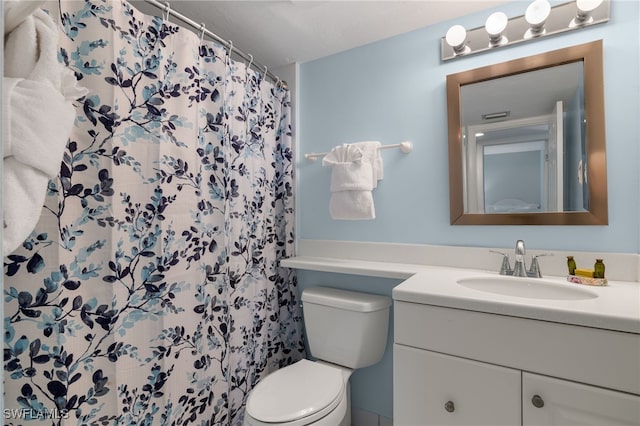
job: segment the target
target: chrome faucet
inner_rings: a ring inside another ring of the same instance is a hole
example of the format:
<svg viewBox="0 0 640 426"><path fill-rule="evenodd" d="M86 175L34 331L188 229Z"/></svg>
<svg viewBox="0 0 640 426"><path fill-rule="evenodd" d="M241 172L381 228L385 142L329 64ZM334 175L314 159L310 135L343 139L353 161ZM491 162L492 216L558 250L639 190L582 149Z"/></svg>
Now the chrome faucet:
<svg viewBox="0 0 640 426"><path fill-rule="evenodd" d="M513 270L513 275L520 277L527 277L527 272L525 264L525 257L526 252L524 242L523 240L517 240L515 250L515 262Z"/></svg>
<svg viewBox="0 0 640 426"><path fill-rule="evenodd" d="M515 253L515 260L514 269L511 268L508 255L504 253L492 250L490 252L499 254L503 256L501 267L499 271L500 275L505 275L521 277L542 278L542 274L539 265L538 258L544 256L553 255L551 254L541 254L533 256L529 270L527 270L525 263L525 256L526 252L523 239L516 242Z"/></svg>

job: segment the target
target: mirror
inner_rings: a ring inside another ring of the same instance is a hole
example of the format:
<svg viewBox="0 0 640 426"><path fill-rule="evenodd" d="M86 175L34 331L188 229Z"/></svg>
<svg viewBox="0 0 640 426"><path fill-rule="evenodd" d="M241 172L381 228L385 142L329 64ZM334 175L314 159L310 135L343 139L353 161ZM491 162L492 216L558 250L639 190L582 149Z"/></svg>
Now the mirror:
<svg viewBox="0 0 640 426"><path fill-rule="evenodd" d="M608 224L602 44L602 40L454 74L447 76L451 225L603 225Z"/></svg>

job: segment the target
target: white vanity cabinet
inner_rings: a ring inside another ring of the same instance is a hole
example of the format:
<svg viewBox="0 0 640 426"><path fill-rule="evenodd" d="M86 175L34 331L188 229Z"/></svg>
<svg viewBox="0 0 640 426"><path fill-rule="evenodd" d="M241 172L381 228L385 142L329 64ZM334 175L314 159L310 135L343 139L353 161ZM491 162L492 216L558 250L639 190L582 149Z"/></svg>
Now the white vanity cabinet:
<svg viewBox="0 0 640 426"><path fill-rule="evenodd" d="M462 425L557 426L640 426L640 334L616 331L422 304L395 300L394 308L394 426Z"/></svg>

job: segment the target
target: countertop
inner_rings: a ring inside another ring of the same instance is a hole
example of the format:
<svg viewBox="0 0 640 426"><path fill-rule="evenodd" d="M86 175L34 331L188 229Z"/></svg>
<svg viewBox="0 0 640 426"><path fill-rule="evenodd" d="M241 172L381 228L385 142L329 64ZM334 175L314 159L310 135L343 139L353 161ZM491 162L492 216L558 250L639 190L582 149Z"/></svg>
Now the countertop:
<svg viewBox="0 0 640 426"><path fill-rule="evenodd" d="M576 286L596 295L596 298L574 300L536 299L498 294L467 288L457 284L456 280L467 277L500 277L497 273L475 270L438 267L429 267L428 270L417 273L394 288L393 293L394 300L512 316L640 334L640 284L633 282L609 281L608 286L592 286L570 283L563 277L545 277L543 281L561 286Z"/></svg>
<svg viewBox="0 0 640 426"><path fill-rule="evenodd" d="M600 287L569 283L565 277L544 276L544 282L560 286L576 286L598 296L594 298L575 300L542 299L503 295L469 288L456 284L458 279L472 277L501 277L498 273L483 270L359 260L309 257L296 257L281 261L281 266L303 269L403 279L405 280L393 288L392 294L395 301L417 303L547 321L640 334L640 283L610 280L607 286Z"/></svg>

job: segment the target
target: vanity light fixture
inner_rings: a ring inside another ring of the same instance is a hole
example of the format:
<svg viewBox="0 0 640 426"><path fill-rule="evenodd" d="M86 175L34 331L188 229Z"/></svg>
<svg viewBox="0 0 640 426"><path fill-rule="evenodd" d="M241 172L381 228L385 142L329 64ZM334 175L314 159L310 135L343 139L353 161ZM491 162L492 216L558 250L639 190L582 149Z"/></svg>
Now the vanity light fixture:
<svg viewBox="0 0 640 426"><path fill-rule="evenodd" d="M551 6L548 0L534 0L527 8L525 14L525 19L530 27L525 33L524 37L526 39L534 37L538 37L546 33L545 27L545 23L549 16L551 11Z"/></svg>
<svg viewBox="0 0 640 426"><path fill-rule="evenodd" d="M508 42L508 40L503 34L503 33L507 26L508 22L508 18L506 14L502 12L495 12L488 17L485 23L485 29L489 36L489 47L495 47L499 46Z"/></svg>
<svg viewBox="0 0 640 426"><path fill-rule="evenodd" d="M551 6L549 0L533 0L528 6L522 15L509 18L502 12L494 12L486 20L484 26L470 29L466 29L461 25L453 25L441 39L441 60L445 61L482 52L490 51L496 48L531 41L569 31L576 30L590 26L607 22L610 18L610 11L612 0L573 0Z"/></svg>

